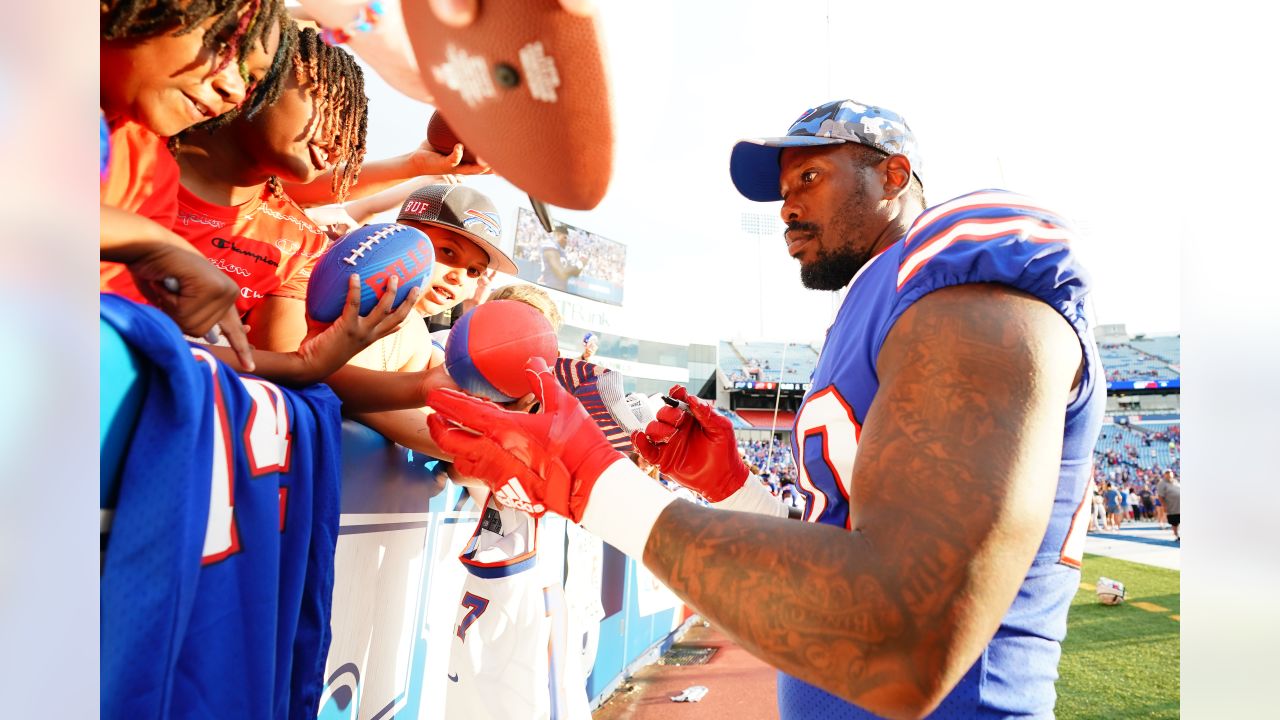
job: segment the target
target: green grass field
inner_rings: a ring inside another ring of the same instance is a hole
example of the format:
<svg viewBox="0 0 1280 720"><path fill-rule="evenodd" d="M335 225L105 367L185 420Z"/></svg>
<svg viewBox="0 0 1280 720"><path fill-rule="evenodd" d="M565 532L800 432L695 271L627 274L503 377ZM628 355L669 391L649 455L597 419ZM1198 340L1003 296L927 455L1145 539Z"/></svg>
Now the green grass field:
<svg viewBox="0 0 1280 720"><path fill-rule="evenodd" d="M1081 587L1072 603L1057 684L1057 717L1063 719L1105 718L1179 718L1179 698L1180 622L1175 619L1180 613L1180 572L1098 556L1085 555ZM1126 587L1126 602L1116 607L1099 604L1093 586L1100 575L1121 581Z"/></svg>

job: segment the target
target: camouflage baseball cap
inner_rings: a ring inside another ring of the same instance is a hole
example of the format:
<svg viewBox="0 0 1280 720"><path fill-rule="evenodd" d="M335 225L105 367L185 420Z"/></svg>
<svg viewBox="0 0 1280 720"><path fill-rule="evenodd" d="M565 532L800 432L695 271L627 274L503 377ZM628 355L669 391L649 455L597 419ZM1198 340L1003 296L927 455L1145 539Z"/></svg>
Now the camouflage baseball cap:
<svg viewBox="0 0 1280 720"><path fill-rule="evenodd" d="M489 267L508 274L516 274L518 269L513 260L498 247L502 235L501 218L496 207L484 193L462 185L434 184L424 186L414 191L404 202L397 217L397 222L406 222L441 227L463 236L484 250L489 257Z"/></svg>
<svg viewBox="0 0 1280 720"><path fill-rule="evenodd" d="M739 192L750 200L764 202L782 200L779 186L780 156L782 148L853 142L869 146L890 154L902 154L908 158L915 176L919 179L922 165L914 134L901 116L884 108L862 104L852 100L835 100L808 110L793 123L784 137L755 138L739 141L733 149L730 161L731 178Z"/></svg>

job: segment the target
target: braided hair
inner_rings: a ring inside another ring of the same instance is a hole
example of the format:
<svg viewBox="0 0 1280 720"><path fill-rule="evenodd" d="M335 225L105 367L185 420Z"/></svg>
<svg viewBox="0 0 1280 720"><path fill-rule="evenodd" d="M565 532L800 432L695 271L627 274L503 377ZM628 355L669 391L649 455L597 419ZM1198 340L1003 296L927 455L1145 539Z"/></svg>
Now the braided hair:
<svg viewBox="0 0 1280 720"><path fill-rule="evenodd" d="M331 188L336 198L343 199L358 179L366 150L367 112L367 98L365 94L363 72L353 56L341 48L328 45L316 30L308 27L299 32L295 62L295 74L299 85L309 85L315 96L316 110L321 116L323 123L317 130L317 137L329 139L333 144L333 154L341 163L341 167L335 167Z"/></svg>
<svg viewBox="0 0 1280 720"><path fill-rule="evenodd" d="M245 61L256 43L265 51L272 27L280 26L280 41L269 71L250 91L246 101L237 109L201 124L211 129L222 125L241 112L251 116L277 99L281 89L284 69L293 56L297 37L296 27L285 6L284 0L100 0L100 30L102 40L139 40L167 33L179 35L192 31L213 18L213 23L204 36L204 46L214 52L218 60L212 74L220 72L233 61L238 63L242 75L248 83Z"/></svg>

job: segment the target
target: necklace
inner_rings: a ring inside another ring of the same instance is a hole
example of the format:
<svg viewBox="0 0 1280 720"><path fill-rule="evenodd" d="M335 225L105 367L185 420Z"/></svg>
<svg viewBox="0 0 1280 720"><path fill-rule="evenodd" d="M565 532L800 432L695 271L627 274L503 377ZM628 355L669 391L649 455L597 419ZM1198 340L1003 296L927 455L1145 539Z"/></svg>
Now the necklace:
<svg viewBox="0 0 1280 720"><path fill-rule="evenodd" d="M400 329L397 329L390 338L384 338L378 343L381 345L382 363L384 371L389 371L392 360L398 360L398 350L402 333ZM400 367L397 361L397 369ZM390 350L388 353L388 346L390 346Z"/></svg>

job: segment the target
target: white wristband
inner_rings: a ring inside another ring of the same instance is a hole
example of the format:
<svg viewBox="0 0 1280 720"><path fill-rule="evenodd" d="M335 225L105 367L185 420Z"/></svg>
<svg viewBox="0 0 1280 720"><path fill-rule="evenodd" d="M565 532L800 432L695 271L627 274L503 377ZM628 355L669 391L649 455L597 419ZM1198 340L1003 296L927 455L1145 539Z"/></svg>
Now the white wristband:
<svg viewBox="0 0 1280 720"><path fill-rule="evenodd" d="M637 560L643 561L643 552L653 526L665 508L678 498L641 471L629 460L621 458L602 472L592 489L591 497L584 511L580 526Z"/></svg>
<svg viewBox="0 0 1280 720"><path fill-rule="evenodd" d="M753 474L748 476L742 487L726 498L716 503L712 503L712 507L719 509L751 513L786 518L789 514L789 507L767 490L759 477Z"/></svg>

